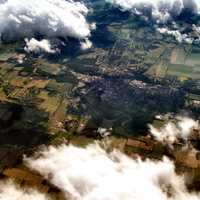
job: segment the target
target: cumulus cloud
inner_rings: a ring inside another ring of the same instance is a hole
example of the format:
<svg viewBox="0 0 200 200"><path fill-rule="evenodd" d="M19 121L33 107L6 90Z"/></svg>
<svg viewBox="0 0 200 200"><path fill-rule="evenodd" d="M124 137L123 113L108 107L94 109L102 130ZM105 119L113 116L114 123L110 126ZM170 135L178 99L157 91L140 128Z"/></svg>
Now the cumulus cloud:
<svg viewBox="0 0 200 200"><path fill-rule="evenodd" d="M89 37L91 29L90 24L87 23L85 16L87 15L88 11L87 7L83 3L70 0L27 0L0 0L0 35L7 40L20 37L23 38L27 37L29 38L33 37L35 33L50 37L58 37L56 36L67 37L67 36L74 37L80 39Z"/></svg>
<svg viewBox="0 0 200 200"><path fill-rule="evenodd" d="M151 125L149 125L151 134L159 141L166 143L171 145L172 144L180 139L187 140L191 133L194 128L198 128L199 127L199 123L196 121L190 118L186 117L177 117L178 122L172 122L174 121L169 122L159 129L158 129Z"/></svg>
<svg viewBox="0 0 200 200"><path fill-rule="evenodd" d="M89 39L85 39L85 40L81 42L81 49L84 50L88 49L92 47L92 43Z"/></svg>
<svg viewBox="0 0 200 200"><path fill-rule="evenodd" d="M30 53L31 52L39 53L40 52L52 53L56 53L56 50L52 49L50 42L48 40L44 39L40 41L35 39L35 38L30 39L30 40L26 38L25 40L26 44L25 48L24 48L26 52Z"/></svg>
<svg viewBox="0 0 200 200"><path fill-rule="evenodd" d="M194 22L191 19L191 24L190 26L192 31L181 33L185 29L181 25L176 23L177 18L187 9L187 13L189 11L191 15L195 14L196 16L200 15L200 0L104 0L111 3L116 6L117 6L123 10L129 10L137 15L145 16L144 19L152 21L159 32L163 34L172 36L180 43L200 43L200 36L198 37L195 33L195 37L191 32L199 33L199 28L198 21ZM185 14L185 19L189 20L188 19ZM187 23L188 27L190 25ZM184 18L181 19L184 20Z"/></svg>
<svg viewBox="0 0 200 200"><path fill-rule="evenodd" d="M191 36L189 35L191 34L182 33L178 30L171 30L168 28L159 28L156 30L162 34L173 36L179 43L183 43L192 44L194 42L199 42L200 40L200 35L198 38L194 38ZM199 32L200 27L196 27L194 24L193 28L196 33L200 33Z"/></svg>
<svg viewBox="0 0 200 200"><path fill-rule="evenodd" d="M162 22L165 22L172 19L173 17L177 16L181 13L184 8L190 8L192 12L199 13L200 11L200 2L197 0L106 0L106 1L118 6L125 10L131 10L137 14L144 15L146 11L146 9L149 9L154 20L155 19L158 23Z"/></svg>
<svg viewBox="0 0 200 200"><path fill-rule="evenodd" d="M1 181L0 184L0 200L51 200L44 194L40 193L35 190L29 189L23 189L21 188L16 184L10 181L4 182L5 181Z"/></svg>
<svg viewBox="0 0 200 200"><path fill-rule="evenodd" d="M98 145L94 144L88 146L85 148L79 148L71 145L69 146L49 147L41 152L34 158L26 158L25 161L28 166L47 178L64 192L66 199L73 200L134 200L145 200L150 198L157 200L196 200L200 198L200 194L190 193L187 191L183 177L179 176L175 173L174 166L172 162L165 158L161 161L152 161L148 160L144 161L131 159L122 153L116 150L110 153L108 153Z"/></svg>

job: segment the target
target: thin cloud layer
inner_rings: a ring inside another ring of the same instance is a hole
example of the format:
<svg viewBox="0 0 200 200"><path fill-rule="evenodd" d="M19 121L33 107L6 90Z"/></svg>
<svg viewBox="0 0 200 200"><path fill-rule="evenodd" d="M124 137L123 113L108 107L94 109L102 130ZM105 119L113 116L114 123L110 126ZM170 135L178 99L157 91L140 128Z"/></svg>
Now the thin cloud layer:
<svg viewBox="0 0 200 200"><path fill-rule="evenodd" d="M87 15L88 11L87 7L82 3L71 0L27 0L0 0L0 34L2 38L8 41L18 37L23 38L27 37L29 38L33 37L35 33L50 37L55 37L59 36L66 37L68 36L80 39L87 38L90 36L90 26L87 22L85 16Z"/></svg>
<svg viewBox="0 0 200 200"><path fill-rule="evenodd" d="M64 192L66 199L73 200L134 200L145 200L150 198L156 200L196 200L200 198L198 194L188 192L185 185L183 177L177 175L174 170L174 164L166 158L162 161L157 162L148 160L144 161L138 160L134 160L116 150L111 153L107 153L99 145L91 145L84 149L73 146L66 146L65 145L58 147L50 147L42 151L34 158L26 158L25 161L28 166L34 170L38 171L42 175L46 177L52 183L58 187Z"/></svg>

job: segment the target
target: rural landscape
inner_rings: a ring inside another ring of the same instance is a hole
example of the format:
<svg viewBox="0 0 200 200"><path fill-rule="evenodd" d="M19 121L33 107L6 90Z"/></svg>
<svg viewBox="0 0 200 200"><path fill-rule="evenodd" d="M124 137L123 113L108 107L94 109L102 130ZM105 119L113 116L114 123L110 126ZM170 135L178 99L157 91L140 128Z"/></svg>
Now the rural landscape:
<svg viewBox="0 0 200 200"><path fill-rule="evenodd" d="M196 200L200 198L200 46L200 3L196 0L178 0L174 1L162 0L153 1L137 0L86 0L82 1L66 0L40 0L26 2L25 0L6 0L0 2L0 34L1 38L0 51L0 200L66 200L145 200L151 195L152 199L165 200Z"/></svg>

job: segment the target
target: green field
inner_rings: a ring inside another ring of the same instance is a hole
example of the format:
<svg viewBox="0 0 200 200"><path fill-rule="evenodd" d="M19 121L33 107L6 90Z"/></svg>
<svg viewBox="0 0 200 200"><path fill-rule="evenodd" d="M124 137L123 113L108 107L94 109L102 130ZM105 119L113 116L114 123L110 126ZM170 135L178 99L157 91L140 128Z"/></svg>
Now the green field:
<svg viewBox="0 0 200 200"><path fill-rule="evenodd" d="M193 66L181 65L169 64L167 72L167 75L176 76L181 77L179 78L184 77L194 79L200 79L200 66Z"/></svg>

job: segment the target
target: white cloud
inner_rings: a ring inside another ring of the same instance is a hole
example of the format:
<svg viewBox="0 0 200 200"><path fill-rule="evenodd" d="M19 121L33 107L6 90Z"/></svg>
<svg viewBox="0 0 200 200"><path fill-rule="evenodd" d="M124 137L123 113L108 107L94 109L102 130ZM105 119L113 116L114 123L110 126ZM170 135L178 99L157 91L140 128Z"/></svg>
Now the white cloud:
<svg viewBox="0 0 200 200"><path fill-rule="evenodd" d="M128 10L132 10L133 12L137 11L136 13L144 14L144 9L148 8L152 10L152 17L159 22L164 22L170 19L171 15L170 13L174 11L176 11L176 14L179 14L183 8L183 4L182 0L105 0L119 6L123 9Z"/></svg>
<svg viewBox="0 0 200 200"><path fill-rule="evenodd" d="M196 13L196 15L200 15L200 1L198 0L104 0L111 3L117 6L123 10L129 10L134 13L138 15L145 16L145 19L153 21L156 26L158 27L158 31L163 34L174 36L175 39L180 43L199 43L200 41L200 36L199 34L199 38L194 37L194 35L189 32L190 33L182 33L183 28L185 27L180 27L180 23L178 26L176 22L176 17L180 15L184 9L185 8L187 8L191 10L191 12ZM199 28L197 24L192 26L192 24L190 25L194 32L199 33ZM147 13L151 13L151 16L148 16ZM146 11L149 10L149 12ZM162 25L162 27L159 26Z"/></svg>
<svg viewBox="0 0 200 200"><path fill-rule="evenodd" d="M100 146L94 144L87 147L85 149L76 147L71 145L69 146L49 147L41 152L34 158L26 158L25 161L27 165L47 178L55 185L61 189L69 200L134 200L145 200L150 198L156 200L196 200L200 198L199 194L189 193L186 188L183 177L176 175L174 168L174 164L166 158L162 161L152 161L148 160L144 161L138 160L134 160L116 150L110 153L106 153Z"/></svg>
<svg viewBox="0 0 200 200"><path fill-rule="evenodd" d="M39 33L48 37L52 37L59 36L65 37L69 36L77 38L88 38L90 35L90 31L91 27L87 22L85 16L87 15L88 11L87 7L82 3L71 0L14 0L0 0L0 34L6 33L4 35L9 41L9 38L21 37L23 38L27 37L30 38L34 36L34 33Z"/></svg>
<svg viewBox="0 0 200 200"><path fill-rule="evenodd" d="M48 53L56 53L56 50L52 49L50 42L48 40L44 39L40 41L35 39L36 38L33 38L29 40L26 38L25 40L26 44L25 48L24 48L26 52L34 52L38 53L42 51Z"/></svg>
<svg viewBox="0 0 200 200"><path fill-rule="evenodd" d="M184 8L191 8L194 12L199 13L200 9L200 4L199 0L104 0L118 6L125 10L131 10L136 13L145 14L145 9L148 8L152 11L152 16L158 23L163 22L165 22L169 20L174 16L178 16Z"/></svg>
<svg viewBox="0 0 200 200"><path fill-rule="evenodd" d="M0 200L50 200L47 196L43 194L36 191L37 190L28 189L24 189L24 190L14 183L10 181L4 182L6 181L1 181L0 184Z"/></svg>
<svg viewBox="0 0 200 200"><path fill-rule="evenodd" d="M84 50L88 49L92 47L92 43L89 39L85 39L85 40L81 42L81 49Z"/></svg>
<svg viewBox="0 0 200 200"><path fill-rule="evenodd" d="M184 117L177 117L178 122L169 122L159 129L156 128L151 125L149 125L151 133L157 140L171 145L179 139L182 139L187 140L191 133L194 128L198 128L199 126L198 122L190 118Z"/></svg>
<svg viewBox="0 0 200 200"><path fill-rule="evenodd" d="M188 35L187 34L183 34L178 30L171 30L167 28L158 28L157 31L158 31L162 34L164 34L172 36L180 43L186 42L184 43L192 44L194 41L194 39Z"/></svg>

